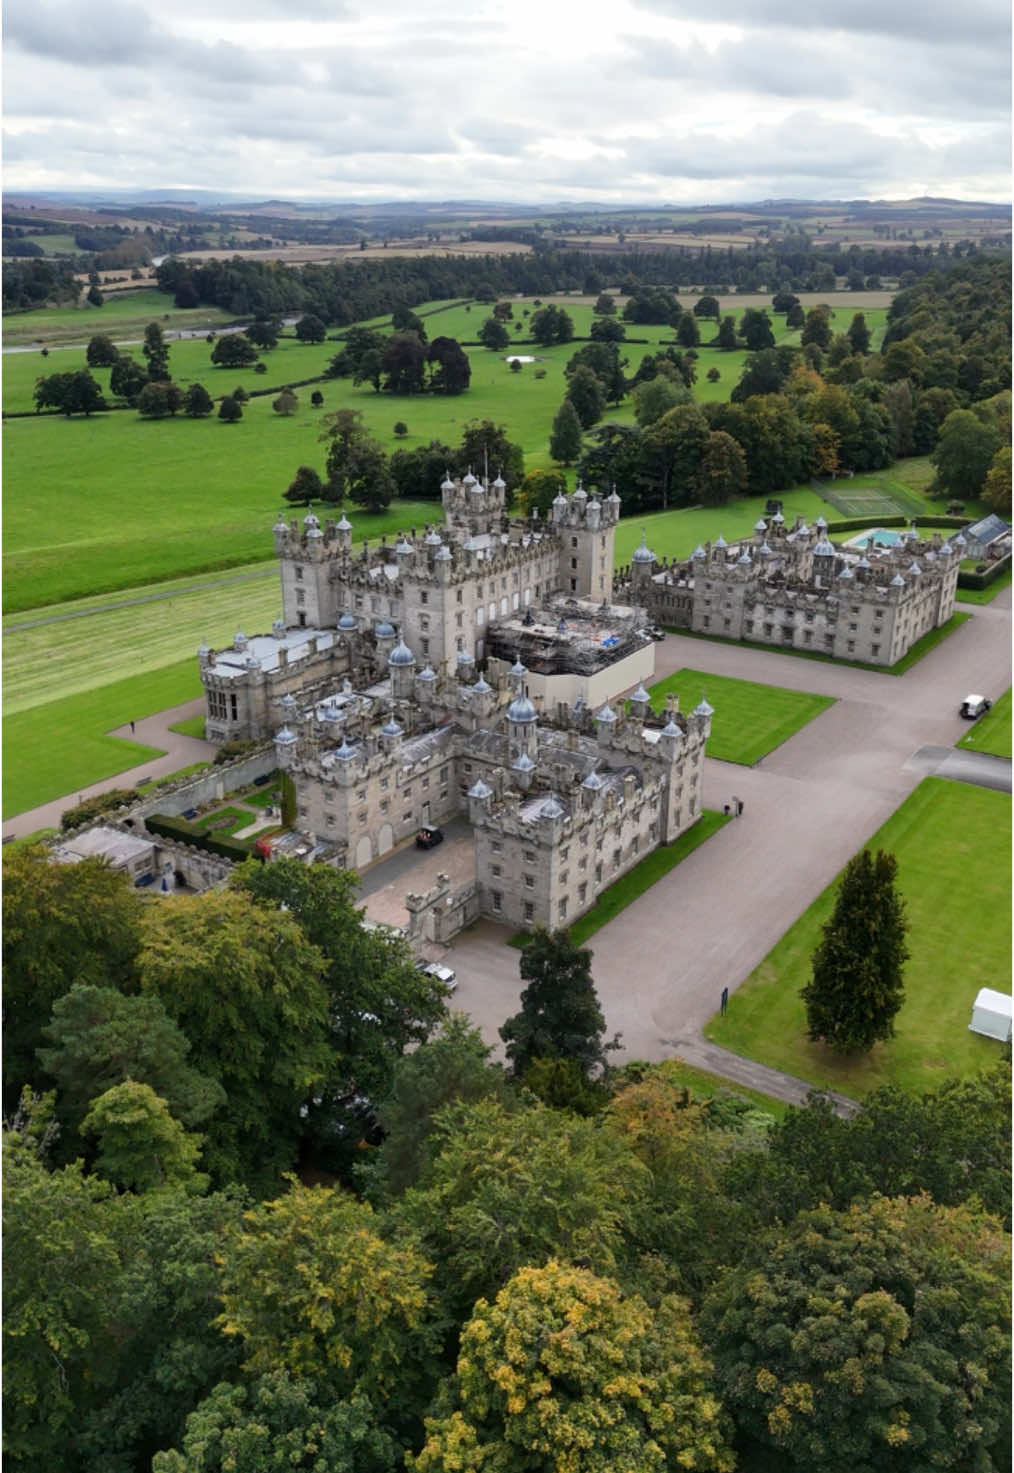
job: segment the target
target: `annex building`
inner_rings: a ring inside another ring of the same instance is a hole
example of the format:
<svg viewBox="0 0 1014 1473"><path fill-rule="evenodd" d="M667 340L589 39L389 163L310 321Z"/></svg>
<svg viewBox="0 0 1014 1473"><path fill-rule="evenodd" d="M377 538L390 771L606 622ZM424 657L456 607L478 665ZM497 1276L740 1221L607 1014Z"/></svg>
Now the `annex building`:
<svg viewBox="0 0 1014 1473"><path fill-rule="evenodd" d="M349 521L279 521L274 530L282 584L282 614L269 636L237 636L231 649L199 651L211 739L273 738L279 767L293 780L297 826L315 857L361 870L418 830L464 813L473 827L478 911L516 925L565 925L590 908L604 888L658 845L671 842L700 816L702 763L712 712L705 702L686 715L672 701L662 714L652 711L645 685L654 671L654 646L636 602L614 603L612 566L619 497L592 498L581 488L554 503L551 520L508 518L505 483L468 476L441 486L445 523L353 551ZM635 686L629 711L615 698Z"/></svg>
<svg viewBox="0 0 1014 1473"><path fill-rule="evenodd" d="M722 537L696 548L688 560L659 561L643 540L617 584L619 593L645 608L657 624L783 648L812 651L836 658L886 666L894 665L922 636L952 617L960 563L966 549L962 534L947 542L937 534L922 540L914 528L884 547L874 534L861 546L831 544L823 517L810 528L800 516L790 529L780 513L757 521L751 537L729 545Z"/></svg>

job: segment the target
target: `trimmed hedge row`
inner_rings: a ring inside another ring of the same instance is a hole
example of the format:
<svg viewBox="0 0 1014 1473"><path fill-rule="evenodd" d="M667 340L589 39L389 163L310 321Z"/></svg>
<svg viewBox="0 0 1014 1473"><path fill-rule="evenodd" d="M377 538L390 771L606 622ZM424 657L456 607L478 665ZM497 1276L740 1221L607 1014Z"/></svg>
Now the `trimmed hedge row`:
<svg viewBox="0 0 1014 1473"><path fill-rule="evenodd" d="M151 833L190 844L194 847L230 860L240 862L251 857L262 858L249 842L226 838L216 838L193 829L188 822L168 815L147 815L144 822Z"/></svg>
<svg viewBox="0 0 1014 1473"><path fill-rule="evenodd" d="M1011 569L1012 561L1012 553L989 565L985 572L980 573L974 572L960 571L958 577L958 587L973 590L983 590Z"/></svg>

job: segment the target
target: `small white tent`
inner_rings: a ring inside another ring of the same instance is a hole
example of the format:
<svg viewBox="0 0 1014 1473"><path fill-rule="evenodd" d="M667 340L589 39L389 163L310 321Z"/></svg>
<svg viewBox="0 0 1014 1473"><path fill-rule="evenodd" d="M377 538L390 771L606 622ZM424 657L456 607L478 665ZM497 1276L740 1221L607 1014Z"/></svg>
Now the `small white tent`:
<svg viewBox="0 0 1014 1473"><path fill-rule="evenodd" d="M969 1026L971 1031L1006 1042L1010 1042L1012 1035L1012 997L983 987L976 997Z"/></svg>

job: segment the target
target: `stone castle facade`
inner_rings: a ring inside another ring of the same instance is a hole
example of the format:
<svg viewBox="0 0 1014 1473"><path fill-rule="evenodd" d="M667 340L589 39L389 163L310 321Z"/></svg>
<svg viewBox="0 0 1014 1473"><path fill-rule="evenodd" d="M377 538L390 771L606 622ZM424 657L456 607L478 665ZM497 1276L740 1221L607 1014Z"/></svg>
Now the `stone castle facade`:
<svg viewBox="0 0 1014 1473"><path fill-rule="evenodd" d="M199 652L212 738L273 738L278 765L292 780L306 855L361 870L421 829L463 814L472 825L479 912L518 926L567 924L592 906L603 889L660 844L670 843L700 817L702 765L712 712L705 702L686 715L672 701L661 715L652 711L645 685L654 670L654 645L644 632L643 608L613 602L613 556L619 497L590 498L581 487L553 504L551 520L508 518L505 483L467 477L441 486L445 524L353 551L349 521L279 521L273 532L281 568L283 612L270 635L237 637L231 650ZM636 685L629 709L614 698Z"/></svg>
<svg viewBox="0 0 1014 1473"><path fill-rule="evenodd" d="M618 591L645 607L653 621L671 627L884 666L894 665L922 636L952 617L964 539L946 542L937 534L923 541L913 529L891 546L840 547L829 542L823 517L809 528L800 516L790 530L780 513L758 521L752 537L729 546L722 538L697 548L687 561L659 562L643 540L618 582Z"/></svg>

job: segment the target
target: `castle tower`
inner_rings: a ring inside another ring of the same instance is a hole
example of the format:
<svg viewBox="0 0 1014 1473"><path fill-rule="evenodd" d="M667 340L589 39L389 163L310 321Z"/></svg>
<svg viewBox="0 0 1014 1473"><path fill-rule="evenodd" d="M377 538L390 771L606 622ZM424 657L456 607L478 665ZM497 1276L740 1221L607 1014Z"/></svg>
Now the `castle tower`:
<svg viewBox="0 0 1014 1473"><path fill-rule="evenodd" d="M393 697L397 700L411 700L413 696L416 666L415 657L403 640L399 640L387 659Z"/></svg>
<svg viewBox="0 0 1014 1473"><path fill-rule="evenodd" d="M275 540L280 562L283 614L286 627L334 628L340 609L337 598L337 586L330 578L333 543L326 543L317 518L311 511L304 519L301 532L295 520L288 528L281 521L275 525Z"/></svg>
<svg viewBox="0 0 1014 1473"><path fill-rule="evenodd" d="M619 502L608 499L603 505L596 498L590 499L580 483L571 497L556 499L553 504L553 520L561 540L559 583L563 593L608 604L612 601L613 564L616 522Z"/></svg>

